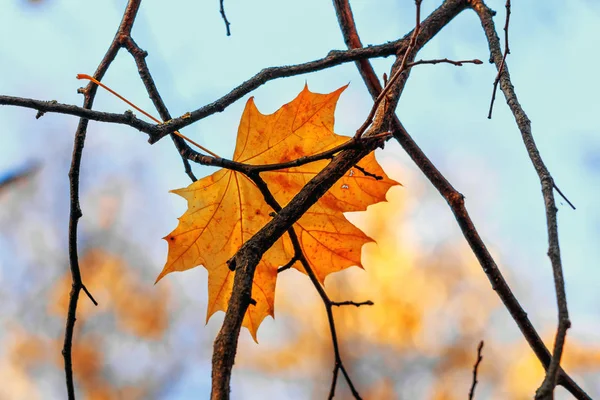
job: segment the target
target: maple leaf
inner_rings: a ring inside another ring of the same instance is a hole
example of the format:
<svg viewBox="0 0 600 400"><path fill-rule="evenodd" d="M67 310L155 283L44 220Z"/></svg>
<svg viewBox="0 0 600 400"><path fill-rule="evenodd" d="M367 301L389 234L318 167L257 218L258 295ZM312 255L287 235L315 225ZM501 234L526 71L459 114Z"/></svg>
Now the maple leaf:
<svg viewBox="0 0 600 400"><path fill-rule="evenodd" d="M188 200L188 209L179 220L177 228L165 238L169 245L167 262L157 281L170 272L187 270L202 264L208 271L208 293L207 321L217 310L226 311L233 284L234 272L230 271L226 263L244 243L270 221L273 210L264 200L263 196L252 180L242 173L230 170L221 170L193 183L188 188L172 191ZM294 224L302 250L321 283L328 274L354 265L362 267L360 257L362 245L372 240L347 220L343 212L366 210L367 206L384 200L387 190L398 183L388 178L371 153L362 160L359 168L353 168L343 177ZM335 134L333 130L336 103L345 86L329 94L311 93L305 85L304 90L292 101L270 115L260 114L252 97L248 100L240 122L233 160L250 165L282 163L325 151L348 141L348 137ZM257 267L253 283L252 297L257 303L249 307L243 322L256 341L257 328L267 315L274 316L274 296L278 267L287 263L295 254L290 240L287 235L278 240L263 256ZM330 161L321 160L301 166L260 173L275 198L283 207ZM300 263L294 263L296 268L305 273Z"/></svg>

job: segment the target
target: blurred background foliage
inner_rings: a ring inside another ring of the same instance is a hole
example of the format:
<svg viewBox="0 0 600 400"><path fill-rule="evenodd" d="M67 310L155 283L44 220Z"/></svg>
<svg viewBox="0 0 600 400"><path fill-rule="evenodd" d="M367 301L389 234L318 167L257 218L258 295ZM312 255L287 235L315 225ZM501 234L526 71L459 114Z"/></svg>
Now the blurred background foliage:
<svg viewBox="0 0 600 400"><path fill-rule="evenodd" d="M356 268L328 277L327 288L333 300L372 300L376 305L335 309L341 349L348 368L367 399L399 398L463 399L469 391L478 341L485 340L476 398L530 398L544 374L539 362L520 337L504 339L505 312L467 246L458 238L423 247L415 238L410 220L419 205L420 192L409 194L405 188L393 188L388 195L389 202L371 206L367 212L350 214L351 219L377 242L363 246L364 271ZM79 251L86 285L100 303L97 308L85 297L81 297L74 346L74 372L83 399L194 398L208 389L211 342L220 321L211 321L210 327L202 327L205 297L186 294L177 279L153 286L154 273L160 265L146 256L145 246L119 232L120 223L145 224L123 213L123 207L144 190L136 184L135 174L127 172L106 180L105 184L91 185L86 193L86 222ZM18 250L20 271L3 270L2 298L3 327L0 375L5 383L0 390L0 398L13 399L62 398L63 385L62 342L70 282L64 245L43 238L51 238L63 220L40 222L44 217L39 200L67 196L61 189L42 194L42 181L47 171L43 168L4 187L0 198L3 242ZM277 289L276 318L259 331L260 344L255 344L244 330L232 390L242 398L258 398L261 391L291 398L324 398L328 394L332 365L331 340L323 306L308 280L294 269L281 274ZM571 339L565 353L564 368L592 388L600 370L600 346ZM341 399L352 397L344 384L337 391ZM551 343L553 326L547 326L543 336ZM394 176L404 174L391 163L387 167ZM196 388L187 379L204 381ZM205 374L191 379L188 374ZM17 240L28 236L32 241Z"/></svg>

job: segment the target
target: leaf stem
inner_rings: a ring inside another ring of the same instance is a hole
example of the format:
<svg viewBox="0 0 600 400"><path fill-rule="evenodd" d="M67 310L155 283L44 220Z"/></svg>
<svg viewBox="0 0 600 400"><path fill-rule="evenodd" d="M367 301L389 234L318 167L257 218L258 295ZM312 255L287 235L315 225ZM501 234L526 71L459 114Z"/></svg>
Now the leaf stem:
<svg viewBox="0 0 600 400"><path fill-rule="evenodd" d="M161 121L153 116L130 101L106 85L97 80L91 76L86 74L77 74L76 77L78 79L85 79L89 80L94 83L106 90L138 111L155 122L160 124L166 121ZM203 146L190 139L178 131L174 131L173 134L185 140L214 157L217 158L221 158L217 154L209 150Z"/></svg>

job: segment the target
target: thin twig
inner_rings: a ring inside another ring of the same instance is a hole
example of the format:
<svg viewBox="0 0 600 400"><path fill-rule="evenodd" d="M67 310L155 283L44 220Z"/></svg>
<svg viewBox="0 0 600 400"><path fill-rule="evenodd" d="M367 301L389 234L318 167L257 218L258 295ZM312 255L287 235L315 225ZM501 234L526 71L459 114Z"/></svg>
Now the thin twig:
<svg viewBox="0 0 600 400"><path fill-rule="evenodd" d="M358 148L368 143L381 143L390 136L387 131L384 135L375 135L358 139L350 138L345 142L328 150L308 156L304 156L290 161L279 163L254 165L242 163L228 159L211 157L192 151L184 154L189 160L203 165L220 167L248 174L279 170L300 166L326 159L331 159L337 154L343 150L354 148ZM374 178L378 179L376 175L372 174ZM370 174L365 171L365 175Z"/></svg>
<svg viewBox="0 0 600 400"><path fill-rule="evenodd" d="M7 105L33 109L38 111L38 113L55 113L71 115L90 120L109 123L124 124L151 135L157 129L157 125L145 121L134 116L132 112L126 112L119 114L93 110L68 104L60 103L55 100L48 101L26 98L11 96L0 95L0 105Z"/></svg>
<svg viewBox="0 0 600 400"><path fill-rule="evenodd" d="M356 170L357 169L366 176L374 178L376 180L382 180L383 178L382 176L372 173L366 170L362 167L360 167L357 163L355 166Z"/></svg>
<svg viewBox="0 0 600 400"><path fill-rule="evenodd" d="M555 182L554 184L554 188L559 194L569 205L573 210L576 210L576 208L572 202L568 199L558 187Z"/></svg>
<svg viewBox="0 0 600 400"><path fill-rule="evenodd" d="M247 165L249 172L264 172L284 169L288 168L301 166L310 163L326 159L330 159L340 152L346 149L359 147L366 141L380 139L367 138L360 140L356 140L352 138L348 138L348 141L345 142L328 150L313 155L305 156L287 162L261 165Z"/></svg>
<svg viewBox="0 0 600 400"><path fill-rule="evenodd" d="M82 288L85 293L95 306L98 306L98 303L93 296L89 291L86 286L82 283Z"/></svg>
<svg viewBox="0 0 600 400"><path fill-rule="evenodd" d="M72 286L69 300L63 349L62 353L64 358L66 383L69 400L75 400L75 393L73 377L72 354L72 343L79 295L82 288L96 305L97 304L83 284L78 260L77 237L78 222L82 215L79 199L79 185L82 154L87 132L88 120L81 117L75 135L71 167L69 172L70 188L70 209L68 242L70 267L72 278ZM101 80L120 49L119 38L130 34L141 0L129 0L121 22L116 34L105 55L99 65L94 75L96 79ZM84 95L83 109L88 109L92 108L97 89L97 85L91 82L81 91Z"/></svg>
<svg viewBox="0 0 600 400"><path fill-rule="evenodd" d="M477 0L473 8L480 20L487 39L492 59L495 63L499 73L500 87L504 94L507 103L514 117L521 134L525 146L540 181L546 213L548 240L548 255L550 259L553 273L558 312L558 323L552 356L544 358L543 362L546 372L544 380L536 393L536 399L551 399L556 384L560 383L578 398L590 398L587 394L577 387L572 385L566 386L569 382L560 366L560 362L566 338L566 333L571 324L569 318L558 236L557 215L557 210L554 197L555 182L543 161L535 143L531 128L531 123L519 102L510 78L509 72L500 48L500 41L496 33L491 11L481 0ZM505 26L505 40L507 40L508 20ZM507 13L508 15L511 1L507 1Z"/></svg>
<svg viewBox="0 0 600 400"><path fill-rule="evenodd" d="M171 119L171 115L158 90L146 62L146 58L149 54L140 48L130 35L123 40L124 46L133 58L138 68L138 72L148 94L160 116L163 121L167 121ZM194 183L197 179L192 170L188 158L184 156L191 149L184 140L184 139L172 133L171 137L176 147L180 154L184 167L185 172Z"/></svg>
<svg viewBox="0 0 600 400"><path fill-rule="evenodd" d="M341 306L346 306L351 305L357 307L363 306L366 305L371 306L375 304L372 301L368 300L366 301L361 302L347 301L337 302L331 301L331 305L334 306L340 307Z"/></svg>
<svg viewBox="0 0 600 400"><path fill-rule="evenodd" d="M226 28L226 35L231 37L230 26L231 25L226 16L224 6L224 0L220 0L220 13L225 24Z"/></svg>
<svg viewBox="0 0 600 400"><path fill-rule="evenodd" d="M503 73L506 60L508 54L510 54L509 43L508 31L511 11L511 5L510 0L506 0L505 9L506 7L506 17L504 29L505 35L505 48L504 53L502 57L502 61L499 68L498 67L498 72L494 80L492 96L489 109L488 115L488 119L492 118L493 107L495 100L498 85L500 81L501 74Z"/></svg>
<svg viewBox="0 0 600 400"><path fill-rule="evenodd" d="M451 64L455 66L463 66L463 64L473 64L480 65L484 63L479 59L465 60L461 60L457 61L448 59L447 57L443 59L421 60L410 63L407 65L407 69L418 65L422 65L429 64L433 65L441 63L447 63Z"/></svg>
<svg viewBox="0 0 600 400"><path fill-rule="evenodd" d="M416 20L415 27L413 31L407 48L404 53L399 66L391 76L389 80L375 99L374 103L365 121L356 132L354 137L357 139L361 137L368 127L372 124L377 110L380 104L384 99L389 91L397 81L401 74L405 72L407 68L408 60L411 56L416 44L416 40L421 28L421 20L420 13L422 0L415 0L416 10Z"/></svg>
<svg viewBox="0 0 600 400"><path fill-rule="evenodd" d="M338 373L341 370L355 399L362 399L345 369L341 356L336 330L335 321L332 310L333 305L341 305L341 303L334 303L330 299L315 273L311 267L305 255L294 227L290 227L287 232L294 249L294 256L290 262L286 265L292 266L296 261L300 261L303 268L310 279L322 300L326 311L332 340L332 344L334 352L334 368L332 382L329 399L333 399ZM257 174L252 174L248 176L256 185L261 192L267 204L277 213L281 211L281 206L270 191L265 181ZM347 302L358 306L362 305L354 302ZM367 301L365 305L373 302ZM282 271L283 266L278 272Z"/></svg>
<svg viewBox="0 0 600 400"><path fill-rule="evenodd" d="M477 358L475 363L473 367L473 377L468 399L473 400L474 398L475 388L478 382L477 380L478 368L482 360L482 350L484 345L484 341L482 340L481 340L477 348Z"/></svg>
<svg viewBox="0 0 600 400"><path fill-rule="evenodd" d="M334 353L334 366L332 383L328 399L332 399L334 397L337 378L337 373L341 370L354 398L361 399L361 398L353 382L345 368L341 357L332 308L335 305L330 299L316 276L304 254L302 254L300 244L296 234L293 227L288 232L296 252L300 251L299 259L303 267L320 296L324 304L328 320Z"/></svg>
<svg viewBox="0 0 600 400"><path fill-rule="evenodd" d="M291 268L298 260L297 256L294 256L290 261L283 266L279 267L278 269L278 273L280 273Z"/></svg>
<svg viewBox="0 0 600 400"><path fill-rule="evenodd" d="M352 394L355 399L362 399L345 368L341 357L332 308L335 305L330 299L310 266L309 262L301 251L300 243L296 234L294 228L290 228L289 235L296 252L300 251L299 259L303 267L320 296L324 304L326 310L330 331L334 353L334 366L332 383L328 399L332 399L334 397L337 378L337 373L341 370L350 389Z"/></svg>

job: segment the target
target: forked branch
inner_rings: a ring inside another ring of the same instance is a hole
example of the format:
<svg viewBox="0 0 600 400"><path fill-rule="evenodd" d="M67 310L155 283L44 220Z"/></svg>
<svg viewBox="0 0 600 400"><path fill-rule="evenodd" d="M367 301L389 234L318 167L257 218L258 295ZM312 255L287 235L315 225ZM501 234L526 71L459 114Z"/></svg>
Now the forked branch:
<svg viewBox="0 0 600 400"><path fill-rule="evenodd" d="M73 377L72 352L72 346L78 301L80 292L83 288L90 297L95 302L83 284L78 257L78 222L82 215L79 198L79 185L82 154L87 132L88 120L81 117L75 135L71 165L69 173L70 187L70 210L68 240L68 248L70 267L72 278L72 286L69 299L65 332L62 354L64 358L66 386L69 400L75 400L75 391ZM116 34L105 55L99 65L94 75L96 79L101 80L121 47L119 39L123 36L129 36L136 15L140 5L140 0L129 0L124 15ZM88 110L92 108L98 86L90 82L81 92L84 96L83 109Z"/></svg>
<svg viewBox="0 0 600 400"><path fill-rule="evenodd" d="M531 123L519 102L511 81L505 58L500 49L500 43L492 17L492 11L481 1L474 1L473 9L479 17L490 49L491 58L497 67L500 87L504 94L508 105L513 114L533 166L539 178L546 212L547 231L549 244L548 253L551 262L557 299L558 317L558 323L553 351L551 358L545 357L546 376L542 384L536 393L536 399L551 399L557 382L564 385L568 381L560 366L560 362L566 338L566 333L571 324L569 318L558 236L557 211L554 196L555 183L538 150L532 134ZM510 12L510 1L507 1L507 18L505 27L506 41L508 40L508 16ZM583 398L584 393L571 391L575 395ZM507 42L505 51L509 51Z"/></svg>
<svg viewBox="0 0 600 400"><path fill-rule="evenodd" d="M333 306L350 305L354 305L358 307L362 305L372 305L373 303L369 301L358 303L352 301L334 302L330 299L310 265L305 255L294 227L293 226L288 229L287 233L294 249L294 256L290 262L284 266L280 268L279 272L289 268L296 262L300 262L304 270L309 277L320 297L324 305L326 312L331 335L334 354L334 367L328 399L334 398L339 372L341 371L355 399L361 399L359 393L349 375L343 363L340 351L335 321L332 310ZM257 173L249 175L261 192L267 204L277 213L281 211L281 206L277 201L270 191L265 181Z"/></svg>
<svg viewBox="0 0 600 400"><path fill-rule="evenodd" d="M448 181L423 152L404 128L396 116L393 122L393 134L403 148L431 183L447 201L466 239L496 292L513 318L536 355L546 368L550 362L550 354L528 318L526 313L518 302L477 231L464 205L464 198ZM485 30L491 45L495 43L496 54L503 58L491 19L492 13L482 1L475 1L447 0L434 12L439 12L446 17L444 25L467 7L472 7L478 14L487 13ZM339 23L346 42L349 46L360 46L360 42L348 0L334 0ZM369 62L365 60L357 65L370 93L375 99L379 94L381 86ZM589 399L589 396L561 369L558 382L578 399ZM421 35L424 39L418 40L419 47L423 45L438 31L431 31L431 36ZM490 37L496 37L496 41L490 40ZM506 86L512 90L512 84ZM423 33L430 32L424 28ZM495 57L497 66L499 58Z"/></svg>

